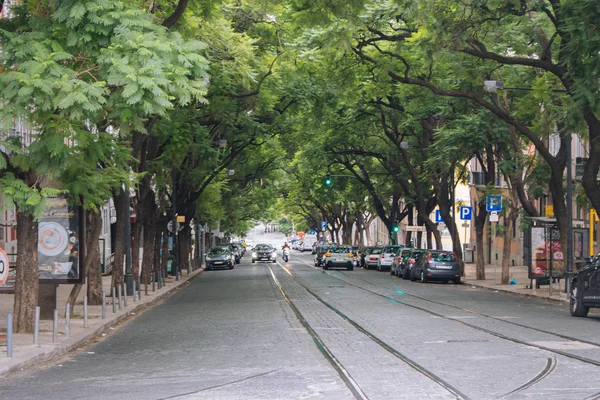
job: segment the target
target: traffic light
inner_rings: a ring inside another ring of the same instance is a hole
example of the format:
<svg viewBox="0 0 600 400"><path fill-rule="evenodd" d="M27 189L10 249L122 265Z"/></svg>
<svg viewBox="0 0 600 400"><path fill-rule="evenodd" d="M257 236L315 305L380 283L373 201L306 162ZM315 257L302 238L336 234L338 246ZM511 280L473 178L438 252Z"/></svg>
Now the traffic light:
<svg viewBox="0 0 600 400"><path fill-rule="evenodd" d="M324 183L326 187L331 187L333 185L333 181L331 176L330 173L327 173L324 180Z"/></svg>
<svg viewBox="0 0 600 400"><path fill-rule="evenodd" d="M399 232L399 227L397 222L394 222L392 226L392 232L395 233Z"/></svg>

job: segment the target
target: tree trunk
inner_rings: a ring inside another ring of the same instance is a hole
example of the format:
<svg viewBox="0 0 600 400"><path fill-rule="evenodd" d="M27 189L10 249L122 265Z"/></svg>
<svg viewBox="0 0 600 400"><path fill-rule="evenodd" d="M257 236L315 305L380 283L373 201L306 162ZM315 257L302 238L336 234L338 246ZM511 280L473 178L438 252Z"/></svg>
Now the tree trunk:
<svg viewBox="0 0 600 400"><path fill-rule="evenodd" d="M102 278L100 254L99 239L102 228L102 218L100 212L87 211L86 239L85 256L85 268L87 276L87 296L89 305L98 305L102 304Z"/></svg>
<svg viewBox="0 0 600 400"><path fill-rule="evenodd" d="M136 221L134 226L132 230L132 243L131 247L132 255L131 259L132 261L132 277L135 283L137 280L140 275L140 250L141 246L144 223L145 216L143 214L142 207L136 207Z"/></svg>
<svg viewBox="0 0 600 400"><path fill-rule="evenodd" d="M476 239L476 280L485 280L485 269L484 246L483 242L486 221L487 217L486 205L484 200L478 200L478 211L474 221L475 225Z"/></svg>
<svg viewBox="0 0 600 400"><path fill-rule="evenodd" d="M154 269L153 263L155 255L154 247L154 243L156 224L156 212L157 214L154 195L149 195L147 200L145 200L143 205L144 209L143 232L143 250L142 273L141 281L144 283L144 288L147 295L148 293L148 286L151 282L151 276Z"/></svg>
<svg viewBox="0 0 600 400"><path fill-rule="evenodd" d="M35 308L38 304L38 288L39 280L37 251L38 233L38 224L33 215L18 211L17 216L17 236L18 240L17 253L17 261L15 287L14 304L13 308L14 318L13 325L15 333L33 333L34 327L34 312Z"/></svg>
<svg viewBox="0 0 600 400"><path fill-rule="evenodd" d="M169 237L169 233L165 224L162 230L162 251L161 264L163 272L163 276L168 276L168 269L167 271L168 263Z"/></svg>
<svg viewBox="0 0 600 400"><path fill-rule="evenodd" d="M189 269L189 258L191 251L191 229L186 218L186 222L182 223L183 228L179 233L178 237L179 247L179 259L178 259L181 271Z"/></svg>
<svg viewBox="0 0 600 400"><path fill-rule="evenodd" d="M162 231L161 226L162 219L158 216L156 223L154 231L155 231L154 243L154 247L153 254L154 252L153 265L153 274L155 280L159 280L158 276L159 272L160 271L165 268L162 264L161 254L162 244L161 240L162 236L163 229Z"/></svg>
<svg viewBox="0 0 600 400"><path fill-rule="evenodd" d="M127 207L130 207L127 203L127 197L122 187L114 197L114 202L116 213L116 224L115 243L112 273L112 288L122 284L124 281L123 277L124 269L125 243L126 237L125 226L127 215Z"/></svg>

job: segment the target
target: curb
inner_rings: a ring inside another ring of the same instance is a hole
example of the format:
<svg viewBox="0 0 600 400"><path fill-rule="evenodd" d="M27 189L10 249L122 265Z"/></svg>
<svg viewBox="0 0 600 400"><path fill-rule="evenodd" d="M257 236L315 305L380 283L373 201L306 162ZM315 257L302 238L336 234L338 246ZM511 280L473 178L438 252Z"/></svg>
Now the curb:
<svg viewBox="0 0 600 400"><path fill-rule="evenodd" d="M557 299L544 296L539 296L527 293L523 293L515 292L501 288L497 288L486 286L481 285L476 283L478 281L463 281L463 284L468 285L489 291L500 292L507 294L525 298L536 299L548 302L555 304L559 304L564 305L569 303L568 299Z"/></svg>
<svg viewBox="0 0 600 400"><path fill-rule="evenodd" d="M101 325L78 336L67 339L62 343L47 345L40 345L41 352L27 359L16 364L4 367L0 367L0 379L11 373L40 362L48 361L57 356L63 355L86 342L94 338L110 327L127 320L135 318L140 310L153 307L160 301L177 291L187 282L193 279L201 273L205 269L201 268L193 272L175 286L158 295L152 300L135 306L129 310L111 320L108 320Z"/></svg>

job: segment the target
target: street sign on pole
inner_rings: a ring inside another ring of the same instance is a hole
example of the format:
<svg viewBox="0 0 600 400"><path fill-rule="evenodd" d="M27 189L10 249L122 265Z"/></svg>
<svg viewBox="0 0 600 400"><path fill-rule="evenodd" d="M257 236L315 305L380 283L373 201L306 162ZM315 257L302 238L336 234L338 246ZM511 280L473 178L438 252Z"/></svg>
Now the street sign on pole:
<svg viewBox="0 0 600 400"><path fill-rule="evenodd" d="M486 211L490 212L495 211L501 211L502 209L502 196L498 195L494 196L487 196L486 203Z"/></svg>
<svg viewBox="0 0 600 400"><path fill-rule="evenodd" d="M326 221L322 221L321 224L321 228L324 229L327 227L327 223Z"/></svg>
<svg viewBox="0 0 600 400"><path fill-rule="evenodd" d="M440 210L436 210L435 215L435 222L438 223L443 223L444 221L440 213Z"/></svg>
<svg viewBox="0 0 600 400"><path fill-rule="evenodd" d="M4 250L0 248L0 286L5 285L3 284L7 281L9 269L9 262L7 254Z"/></svg>
<svg viewBox="0 0 600 400"><path fill-rule="evenodd" d="M498 222L499 218L497 211L492 211L490 214L489 221L492 222Z"/></svg>
<svg viewBox="0 0 600 400"><path fill-rule="evenodd" d="M459 211L461 220L472 220L472 207L470 206L461 206Z"/></svg>
<svg viewBox="0 0 600 400"><path fill-rule="evenodd" d="M426 231L426 227L424 226L407 226L406 229L406 231L420 232L424 232Z"/></svg>
<svg viewBox="0 0 600 400"><path fill-rule="evenodd" d="M183 227L180 223L175 220L172 220L168 222L167 229L172 233L176 231L180 231Z"/></svg>

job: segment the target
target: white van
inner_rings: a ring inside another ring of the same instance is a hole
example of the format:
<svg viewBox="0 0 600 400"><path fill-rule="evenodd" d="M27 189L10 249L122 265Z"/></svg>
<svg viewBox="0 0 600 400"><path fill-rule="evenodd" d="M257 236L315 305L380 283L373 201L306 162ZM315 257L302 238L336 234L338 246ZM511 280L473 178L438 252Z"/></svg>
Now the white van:
<svg viewBox="0 0 600 400"><path fill-rule="evenodd" d="M298 249L301 251L312 251L314 245L317 241L317 236L315 235L306 234L304 237L303 241L302 248Z"/></svg>

